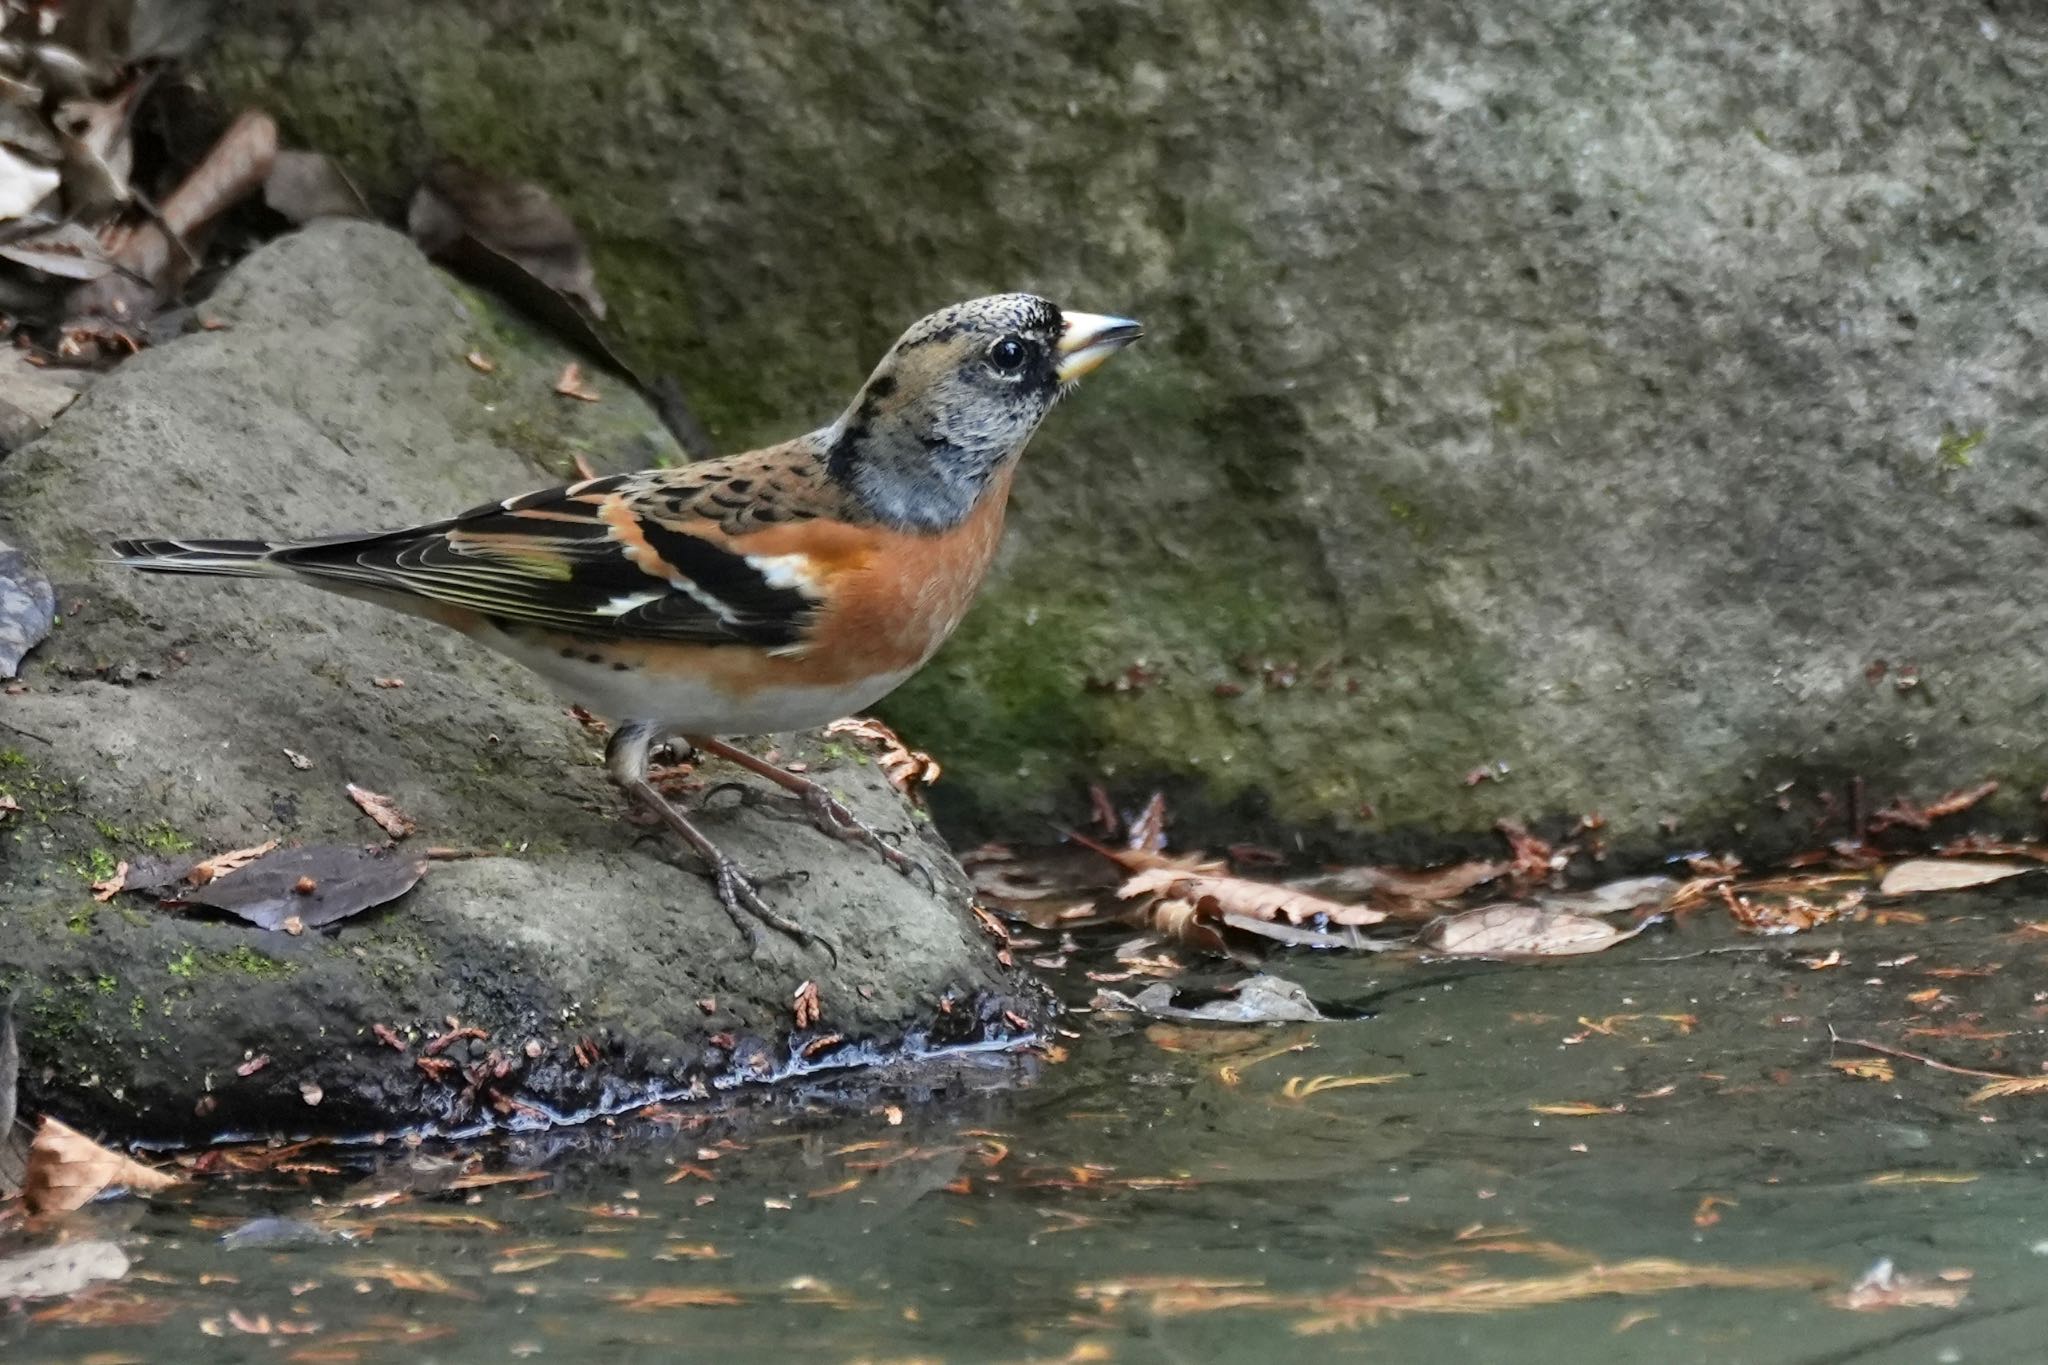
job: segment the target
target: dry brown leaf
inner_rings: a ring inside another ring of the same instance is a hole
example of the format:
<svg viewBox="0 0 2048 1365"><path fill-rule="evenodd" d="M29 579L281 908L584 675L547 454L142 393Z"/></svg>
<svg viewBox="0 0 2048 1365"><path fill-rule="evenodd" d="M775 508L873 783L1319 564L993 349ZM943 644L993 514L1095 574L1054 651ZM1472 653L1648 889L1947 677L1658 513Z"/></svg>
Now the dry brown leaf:
<svg viewBox="0 0 2048 1365"><path fill-rule="evenodd" d="M816 1024L821 1016L822 1007L819 989L812 980L804 980L793 994L793 1010L796 1028L807 1029Z"/></svg>
<svg viewBox="0 0 2048 1365"><path fill-rule="evenodd" d="M2029 1077L2018 1077L1995 1081L1982 1087L1970 1095L1966 1102L1972 1104L2005 1097L2048 1093L2048 1075Z"/></svg>
<svg viewBox="0 0 2048 1365"><path fill-rule="evenodd" d="M230 851L199 862L186 872L183 879L188 886L202 887L217 878L239 869L277 849L279 841L272 839L260 845Z"/></svg>
<svg viewBox="0 0 2048 1365"><path fill-rule="evenodd" d="M155 1192L181 1183L179 1177L142 1164L126 1156L103 1147L58 1120L45 1115L30 1146L23 1194L30 1212L40 1214L77 1210L105 1191L117 1187L140 1193Z"/></svg>
<svg viewBox="0 0 2048 1365"><path fill-rule="evenodd" d="M1425 946L1436 952L1456 956L1533 957L1579 955L1602 951L1641 932L1641 925L1632 930L1618 929L1603 920L1519 903L1502 903L1449 916L1435 922L1421 936Z"/></svg>
<svg viewBox="0 0 2048 1365"><path fill-rule="evenodd" d="M346 792L359 808L392 838L399 839L412 834L417 828L415 822L398 808L392 798L369 790L350 782L346 787Z"/></svg>
<svg viewBox="0 0 2048 1365"><path fill-rule="evenodd" d="M105 903L123 890L130 870L130 864L124 860L118 864L113 874L105 880L92 883L91 888L95 902Z"/></svg>
<svg viewBox="0 0 2048 1365"><path fill-rule="evenodd" d="M1529 1105L1530 1112L1559 1117L1579 1117L1610 1116L1626 1112L1624 1104L1618 1104L1604 1106L1592 1102L1579 1101L1575 1102L1540 1103Z"/></svg>
<svg viewBox="0 0 2048 1365"><path fill-rule="evenodd" d="M384 1261L345 1263L337 1268L337 1273L365 1280L381 1280L396 1289L474 1299L475 1295L458 1288L443 1276L431 1270Z"/></svg>
<svg viewBox="0 0 2048 1365"><path fill-rule="evenodd" d="M630 1311L649 1311L675 1308L741 1306L745 1301L732 1291L707 1286L662 1285L634 1292L622 1292L611 1297L613 1302Z"/></svg>
<svg viewBox="0 0 2048 1365"><path fill-rule="evenodd" d="M1369 926L1387 919L1385 913L1365 906L1344 904L1285 887L1232 876L1204 868L1167 865L1144 868L1128 878L1117 894L1124 900L1150 896L1201 904L1213 901L1213 913L1238 915L1306 926L1320 918L1334 924Z"/></svg>
<svg viewBox="0 0 2048 1365"><path fill-rule="evenodd" d="M601 401L601 395L584 380L580 364L571 361L565 367L554 386L554 393L584 402L595 403Z"/></svg>
<svg viewBox="0 0 2048 1365"><path fill-rule="evenodd" d="M891 728L876 719L848 717L834 722L824 730L826 735L846 735L880 746L877 760L891 784L899 791L907 795L916 787L933 785L941 775L941 766L925 752L909 748Z"/></svg>
<svg viewBox="0 0 2048 1365"><path fill-rule="evenodd" d="M1405 903L1433 903L1455 899L1508 872L1508 863L1495 861L1470 861L1429 869L1407 869L1366 865L1345 868L1290 882L1295 889L1315 895L1366 898L1404 919Z"/></svg>
<svg viewBox="0 0 2048 1365"><path fill-rule="evenodd" d="M1888 870L1878 888L1881 895L1905 895L1964 889L1991 884L2038 869L2034 866L1971 859L1932 858L1907 860Z"/></svg>
<svg viewBox="0 0 2048 1365"><path fill-rule="evenodd" d="M1874 1058L1839 1058L1828 1061L1829 1066L1852 1078L1889 1082L1895 1080L1895 1071L1891 1062L1882 1057Z"/></svg>

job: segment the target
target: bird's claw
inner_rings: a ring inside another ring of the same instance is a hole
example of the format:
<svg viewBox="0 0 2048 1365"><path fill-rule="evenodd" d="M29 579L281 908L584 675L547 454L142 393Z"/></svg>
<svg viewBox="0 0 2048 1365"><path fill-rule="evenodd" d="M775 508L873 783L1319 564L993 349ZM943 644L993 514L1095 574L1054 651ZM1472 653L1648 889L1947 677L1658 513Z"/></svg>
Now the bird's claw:
<svg viewBox="0 0 2048 1365"><path fill-rule="evenodd" d="M836 967L839 961L838 951L832 939L808 929L776 911L763 899L754 880L731 859L722 855L714 861L713 880L721 903L748 943L750 956L759 959L763 945L756 922L767 925L805 947L821 947Z"/></svg>
<svg viewBox="0 0 2048 1365"><path fill-rule="evenodd" d="M922 877L928 891L935 895L939 893L939 885L935 874L927 863L902 849L898 843L858 817L842 802L819 786L802 793L801 800L815 827L833 838L866 846L874 851L890 866L906 876Z"/></svg>

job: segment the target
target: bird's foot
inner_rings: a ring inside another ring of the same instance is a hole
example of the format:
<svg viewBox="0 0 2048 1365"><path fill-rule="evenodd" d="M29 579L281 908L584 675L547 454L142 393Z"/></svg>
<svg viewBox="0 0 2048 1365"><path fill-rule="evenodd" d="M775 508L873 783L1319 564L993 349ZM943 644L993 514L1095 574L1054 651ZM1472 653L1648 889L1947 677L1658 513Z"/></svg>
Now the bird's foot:
<svg viewBox="0 0 2048 1365"><path fill-rule="evenodd" d="M821 786L814 784L799 795L802 805L815 827L835 839L868 847L878 854L884 862L905 876L921 878L929 891L937 895L939 888L936 876L929 864L904 850L898 843L855 815L850 809Z"/></svg>
<svg viewBox="0 0 2048 1365"><path fill-rule="evenodd" d="M750 955L758 960L764 947L758 925L764 924L805 947L815 946L824 949L836 967L839 960L837 948L831 939L808 929L773 909L760 894L756 881L724 852L715 851L704 855L710 864L710 874L722 906L748 943Z"/></svg>

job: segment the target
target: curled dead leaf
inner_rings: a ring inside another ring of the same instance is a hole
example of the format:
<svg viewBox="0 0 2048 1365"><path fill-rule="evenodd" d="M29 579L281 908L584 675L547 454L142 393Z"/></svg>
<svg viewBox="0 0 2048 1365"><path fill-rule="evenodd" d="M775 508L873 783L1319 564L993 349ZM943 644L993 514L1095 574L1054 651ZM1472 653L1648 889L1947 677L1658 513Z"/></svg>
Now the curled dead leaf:
<svg viewBox="0 0 2048 1365"><path fill-rule="evenodd" d="M585 380L580 364L571 361L565 367L555 383L553 391L559 395L585 402L594 403L601 401L601 395Z"/></svg>
<svg viewBox="0 0 2048 1365"><path fill-rule="evenodd" d="M30 1146L24 1194L30 1212L40 1214L77 1210L104 1192L118 1188L144 1193L159 1191L181 1183L179 1177L145 1165L102 1146L54 1118L45 1116Z"/></svg>
<svg viewBox="0 0 2048 1365"><path fill-rule="evenodd" d="M940 778L942 768L929 754L909 748L891 728L877 719L848 717L834 722L825 729L826 735L845 735L878 747L877 760L891 784L900 792L909 795L916 787L932 785Z"/></svg>
<svg viewBox="0 0 2048 1365"><path fill-rule="evenodd" d="M393 798L369 790L353 783L348 783L345 791L358 807L392 838L399 839L412 834L417 827L414 821L398 808Z"/></svg>

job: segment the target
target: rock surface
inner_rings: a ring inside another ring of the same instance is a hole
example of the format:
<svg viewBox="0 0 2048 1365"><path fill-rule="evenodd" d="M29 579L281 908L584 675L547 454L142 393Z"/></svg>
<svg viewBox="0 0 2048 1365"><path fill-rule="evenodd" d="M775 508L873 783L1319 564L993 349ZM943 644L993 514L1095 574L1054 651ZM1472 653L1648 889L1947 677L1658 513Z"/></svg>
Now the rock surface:
<svg viewBox="0 0 2048 1365"><path fill-rule="evenodd" d="M1819 801L1861 775L1874 802L2002 776L2006 814L2027 813L2048 772L2040 722L2047 596L2048 252L2036 205L2048 10L1868 0L1714 0L1683 6L1126 3L934 6L901 0L765 10L601 0L528 6L315 1L234 7L216 73L390 192L438 150L549 184L591 229L602 283L630 334L681 376L726 449L823 418L903 322L952 297L1015 286L1146 319L1153 335L1057 415L1025 461L1004 573L961 636L890 713L950 765L947 785L1011 827L1088 776L1181 776L1216 801L1264 799L1280 817L1367 833L1485 831L1497 817L1604 813L1617 843L1807 840Z"/></svg>
<svg viewBox="0 0 2048 1365"><path fill-rule="evenodd" d="M287 535L404 524L552 481L571 452L627 468L669 451L649 410L600 380L597 405L554 395L562 354L438 275L401 236L370 225L325 224L270 245L238 267L202 311L218 325L139 355L100 381L44 438L0 465L0 536L30 544L57 588L63 623L23 668L28 690L0 710L0 786L21 809L0 819L0 987L18 997L25 1105L129 1136L199 1135L238 1129L335 1130L574 1113L786 1069L790 1050L835 1033L804 1065L832 1066L880 1054L904 1039L979 1037L983 1015L1029 989L1003 973L967 910L956 866L864 755L814 744L801 753L864 816L908 840L941 870L943 898L772 809L718 807L704 817L710 833L751 867L799 874L767 889L782 910L837 939L841 963L773 937L752 961L701 875L670 863L666 838L621 819L593 738L530 676L445 630L287 584L145 577L104 563L108 539L124 533ZM420 826L404 847L449 846L485 855L437 863L406 898L325 931L291 936L90 891L119 862L190 848L211 853L277 839L362 845L382 838L343 790L351 782L393 798ZM438 1052L454 1069L418 1065L450 1016L489 1033ZM822 1021L795 1030L791 994L807 979L820 988ZM471 351L497 363L488 375L464 362Z"/></svg>

